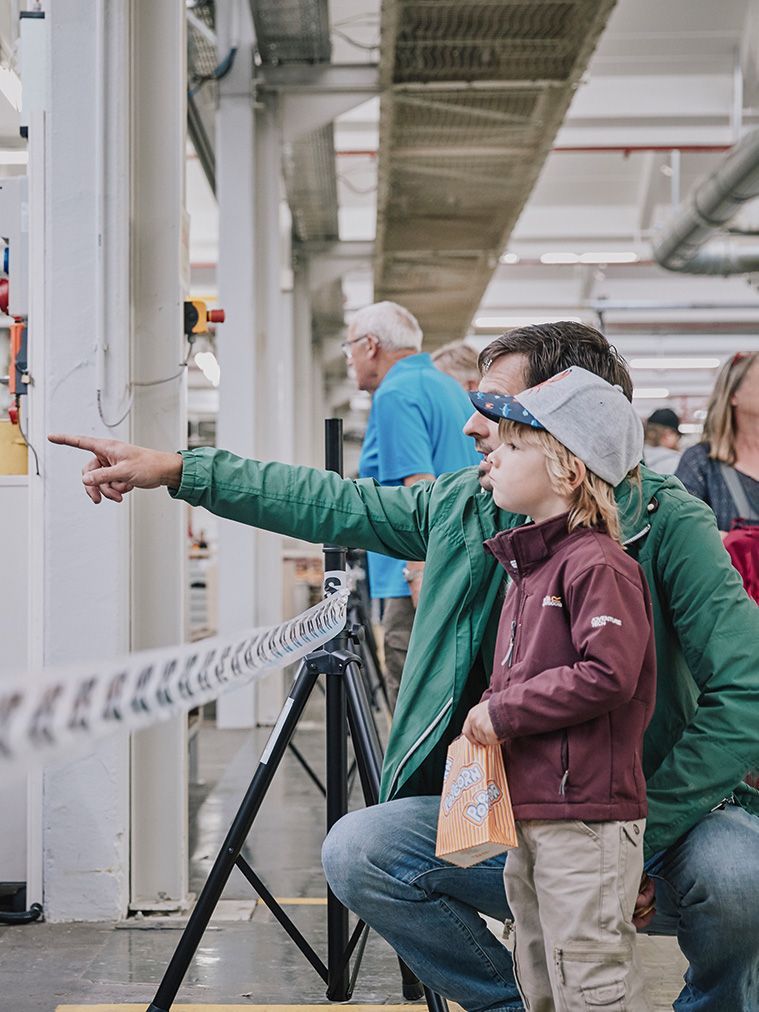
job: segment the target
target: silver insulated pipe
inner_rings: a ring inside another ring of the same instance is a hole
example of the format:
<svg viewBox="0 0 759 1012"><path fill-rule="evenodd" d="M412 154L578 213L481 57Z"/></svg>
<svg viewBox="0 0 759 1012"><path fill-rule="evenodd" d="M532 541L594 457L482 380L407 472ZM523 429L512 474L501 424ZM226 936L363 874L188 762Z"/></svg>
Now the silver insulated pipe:
<svg viewBox="0 0 759 1012"><path fill-rule="evenodd" d="M718 168L692 192L669 226L654 244L653 251L656 261L665 269L689 273L729 275L759 271L759 241L743 241L724 235L709 242L710 237L724 228L745 203L759 196L759 129L749 134L732 149Z"/></svg>

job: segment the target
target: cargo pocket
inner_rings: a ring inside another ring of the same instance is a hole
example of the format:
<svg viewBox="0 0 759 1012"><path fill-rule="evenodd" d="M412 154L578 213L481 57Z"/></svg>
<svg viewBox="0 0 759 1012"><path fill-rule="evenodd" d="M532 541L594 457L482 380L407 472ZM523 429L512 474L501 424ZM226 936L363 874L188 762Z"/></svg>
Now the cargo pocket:
<svg viewBox="0 0 759 1012"><path fill-rule="evenodd" d="M556 976L562 1003L562 1012L575 1012L604 1009L608 1012L627 1012L625 977L632 960L632 949L628 944L605 944L599 942L592 946L567 943L554 949Z"/></svg>
<svg viewBox="0 0 759 1012"><path fill-rule="evenodd" d="M620 851L618 862L617 885L617 893L623 917L626 923L630 924L640 888L640 884L643 871L643 839L645 828L645 819L619 822L620 837L619 842Z"/></svg>

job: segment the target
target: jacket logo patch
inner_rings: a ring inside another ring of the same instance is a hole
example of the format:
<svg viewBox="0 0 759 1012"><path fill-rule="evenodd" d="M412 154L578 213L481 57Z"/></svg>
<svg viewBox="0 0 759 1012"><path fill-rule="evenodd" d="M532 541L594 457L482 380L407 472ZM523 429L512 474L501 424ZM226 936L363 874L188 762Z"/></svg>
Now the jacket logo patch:
<svg viewBox="0 0 759 1012"><path fill-rule="evenodd" d="M602 627L610 623L618 626L622 626L622 621L615 617L607 615L599 615L591 618L591 626L594 628Z"/></svg>
<svg viewBox="0 0 759 1012"><path fill-rule="evenodd" d="M562 598L557 595L546 595L542 602L542 607L557 607L561 608L563 605Z"/></svg>

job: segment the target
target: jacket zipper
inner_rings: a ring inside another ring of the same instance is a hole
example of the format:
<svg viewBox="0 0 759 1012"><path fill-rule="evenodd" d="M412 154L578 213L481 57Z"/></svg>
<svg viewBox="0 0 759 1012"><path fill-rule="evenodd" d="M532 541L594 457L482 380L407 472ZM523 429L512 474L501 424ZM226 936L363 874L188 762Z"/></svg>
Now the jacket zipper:
<svg viewBox="0 0 759 1012"><path fill-rule="evenodd" d="M511 623L509 647L506 654L502 662L502 667L505 666L511 667L511 661L513 653L517 623L515 618Z"/></svg>
<svg viewBox="0 0 759 1012"><path fill-rule="evenodd" d="M430 734L443 718L453 705L453 696L446 703L437 716L411 746L398 764L388 790L388 795L392 796L393 790L401 772L406 763L415 751Z"/></svg>
<svg viewBox="0 0 759 1012"><path fill-rule="evenodd" d="M569 773L569 756L568 733L566 729L562 730L561 749L561 761L563 772L559 788L559 794L565 797Z"/></svg>
<svg viewBox="0 0 759 1012"><path fill-rule="evenodd" d="M514 662L515 655L518 626L524 603L524 598L521 587L518 588L518 593L515 618L512 620L510 630L510 640L506 655L501 663L502 667L511 668Z"/></svg>

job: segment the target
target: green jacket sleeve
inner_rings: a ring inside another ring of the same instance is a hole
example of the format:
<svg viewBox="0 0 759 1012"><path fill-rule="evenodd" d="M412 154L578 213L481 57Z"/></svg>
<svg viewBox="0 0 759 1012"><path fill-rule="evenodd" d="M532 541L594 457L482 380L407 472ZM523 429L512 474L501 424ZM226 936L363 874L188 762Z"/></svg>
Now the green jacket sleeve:
<svg viewBox="0 0 759 1012"><path fill-rule="evenodd" d="M421 482L409 487L384 487L369 479L347 480L330 471L244 459L226 451L206 447L181 453L184 461L180 489L168 490L172 496L231 520L315 543L333 542L352 548L361 548L409 560L423 560L426 556L432 483Z"/></svg>
<svg viewBox="0 0 759 1012"><path fill-rule="evenodd" d="M646 835L647 851L654 852L673 842L733 791L759 756L759 608L748 597L719 537L711 512L701 503L678 492L664 492L681 500L675 509L665 511L669 517L654 545L656 575L687 664L697 683L699 694L696 711L671 751L648 780L649 811ZM658 678L667 679L668 671L658 671Z"/></svg>

